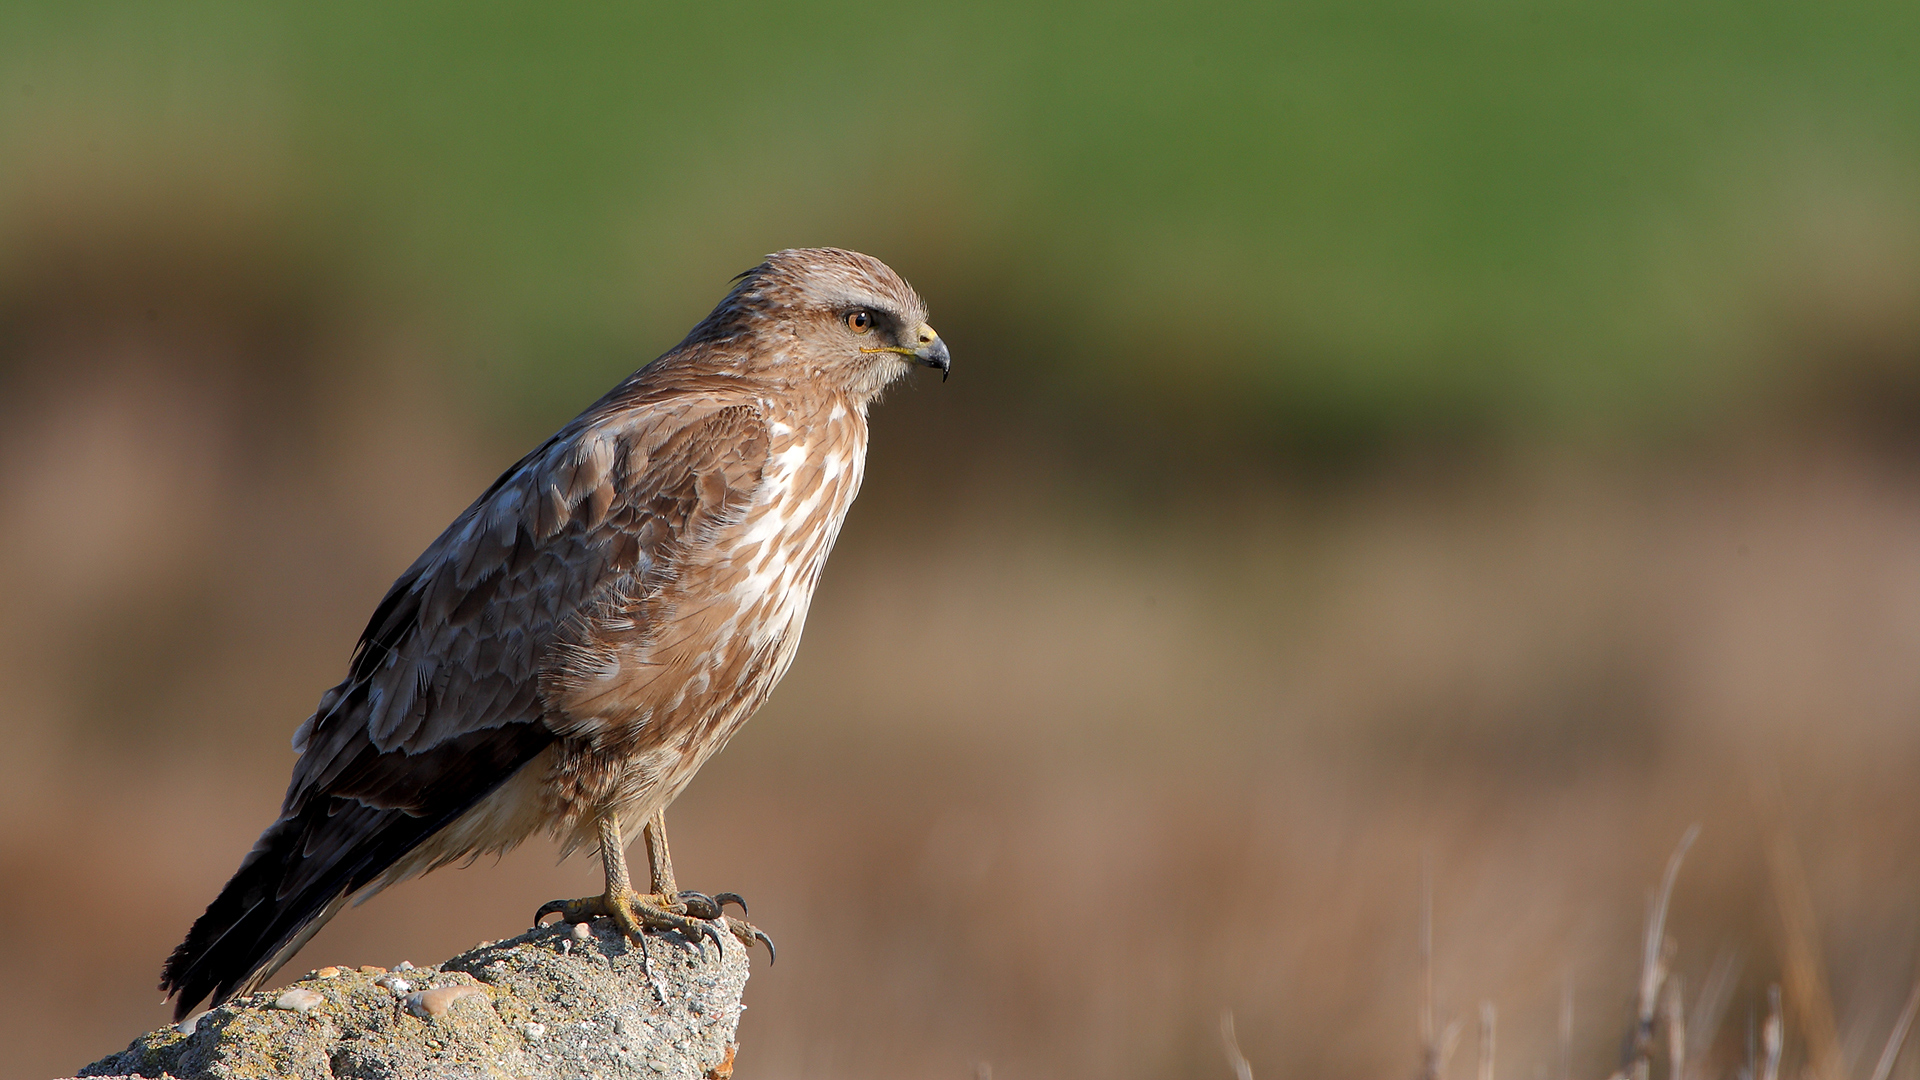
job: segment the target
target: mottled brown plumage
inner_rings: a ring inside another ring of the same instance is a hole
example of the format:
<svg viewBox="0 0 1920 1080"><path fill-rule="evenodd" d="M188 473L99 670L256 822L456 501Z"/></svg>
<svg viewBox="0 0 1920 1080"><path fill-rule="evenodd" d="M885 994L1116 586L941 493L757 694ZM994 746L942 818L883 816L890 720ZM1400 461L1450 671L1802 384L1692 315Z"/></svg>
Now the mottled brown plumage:
<svg viewBox="0 0 1920 1080"><path fill-rule="evenodd" d="M629 377L495 481L396 581L369 621L342 682L328 691L293 740L299 755L282 812L166 965L161 988L177 995L180 1016L211 992L216 1003L261 984L347 901L457 859L507 849L544 828L569 852L591 839L602 844L611 896L626 887L621 821L646 824L656 884L674 901L661 814L699 767L763 701L791 662L819 573L862 478L869 402L917 362L947 368L947 355L914 291L877 259L833 248L782 251L748 273L678 347Z"/></svg>

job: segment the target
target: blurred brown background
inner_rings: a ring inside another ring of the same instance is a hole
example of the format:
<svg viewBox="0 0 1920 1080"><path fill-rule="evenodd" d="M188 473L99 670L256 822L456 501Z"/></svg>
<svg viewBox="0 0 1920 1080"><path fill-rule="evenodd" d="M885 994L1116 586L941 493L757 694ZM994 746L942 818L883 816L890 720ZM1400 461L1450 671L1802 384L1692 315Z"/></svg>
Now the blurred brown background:
<svg viewBox="0 0 1920 1080"><path fill-rule="evenodd" d="M1920 16L1908 6L1675 3L1133 7L738 4L696 12L589 6L30 3L0 8L0 915L0 1076L69 1071L163 1022L158 966L273 814L289 773L289 735L331 681L385 585L500 469L627 371L667 348L766 250L826 242L872 251L919 286L956 355L953 381L903 387L876 411L869 478L822 584L798 664L770 704L674 807L676 850L689 887L743 892L782 952L749 986L740 1077L1230 1077L1217 1024L1229 1010L1257 1075L1412 1076L1420 1064L1422 866L1431 867L1436 1013L1468 1023L1451 1071L1468 1072L1480 1002L1498 1006L1500 1078L1600 1077L1615 1067L1632 1002L1647 894L1687 825L1704 826L1674 896L1675 967L1690 999L1718 964L1737 975L1707 1076L1739 1070L1786 948L1781 904L1806 906L1823 990L1790 989L1790 1008L1830 1007L1848 1071L1869 1074L1920 959L1920 411ZM536 842L500 861L434 874L341 915L290 966L431 961L522 928L539 902L590 890L597 871ZM1788 1075L1807 1057L1804 1024L1789 1012Z"/></svg>

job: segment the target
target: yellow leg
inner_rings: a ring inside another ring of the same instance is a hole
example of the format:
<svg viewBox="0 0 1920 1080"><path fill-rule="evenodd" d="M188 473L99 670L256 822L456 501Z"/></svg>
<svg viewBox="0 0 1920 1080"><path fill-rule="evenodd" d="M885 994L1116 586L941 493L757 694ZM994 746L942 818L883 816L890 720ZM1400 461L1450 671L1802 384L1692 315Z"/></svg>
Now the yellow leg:
<svg viewBox="0 0 1920 1080"><path fill-rule="evenodd" d="M535 921L557 912L565 922L578 923L597 917L610 917L629 939L642 943L645 929L672 930L694 943L710 936L720 946L720 928L728 931L749 948L756 940L768 946L770 962L775 950L769 937L750 923L723 915L724 903L737 903L745 913L746 905L737 894L721 893L711 896L677 889L666 835L663 808L651 817L642 831L647 847L652 893L639 895L632 887L617 813L610 811L601 817L598 827L606 890L602 895L571 900L552 900L539 909Z"/></svg>
<svg viewBox="0 0 1920 1080"><path fill-rule="evenodd" d="M711 917L689 917L689 905L670 892L645 895L636 893L631 886L617 814L609 810L599 821L599 837L606 887L602 895L571 900L555 900L541 906L536 915L536 923L548 914L559 913L563 921L576 924L597 917L610 917L629 939L639 943L646 928L675 931L693 943L709 937L724 950L719 930ZM664 857L664 832L659 848ZM671 875L670 865L666 869L670 885ZM655 845L649 840L650 854Z"/></svg>
<svg viewBox="0 0 1920 1080"><path fill-rule="evenodd" d="M665 897L677 898L679 894L672 866L664 822L664 806L655 812L642 831L648 853L652 888L655 893Z"/></svg>
<svg viewBox="0 0 1920 1080"><path fill-rule="evenodd" d="M748 948L757 940L767 945L771 963L775 948L768 936L743 918L733 918L722 914L723 905L730 902L738 904L744 915L746 903L735 893L717 893L711 897L695 892L684 892L678 889L673 869L664 820L665 808L661 807L649 820L643 831L648 853L650 874L654 892L688 913L697 917L721 922Z"/></svg>

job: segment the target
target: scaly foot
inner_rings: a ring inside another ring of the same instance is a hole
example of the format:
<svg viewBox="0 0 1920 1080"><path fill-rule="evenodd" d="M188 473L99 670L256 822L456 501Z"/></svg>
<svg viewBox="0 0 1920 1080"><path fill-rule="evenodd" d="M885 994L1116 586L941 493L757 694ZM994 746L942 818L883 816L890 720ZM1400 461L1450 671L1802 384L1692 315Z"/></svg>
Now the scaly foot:
<svg viewBox="0 0 1920 1080"><path fill-rule="evenodd" d="M596 917L609 917L631 941L639 943L646 929L674 931L696 946L709 936L724 954L724 947L715 919L704 915L689 917L690 904L678 899L672 900L656 894L642 894L626 889L573 900L555 900L542 905L536 914L536 925L547 915L557 913L568 923L586 922ZM693 893L701 901L717 910L715 901Z"/></svg>

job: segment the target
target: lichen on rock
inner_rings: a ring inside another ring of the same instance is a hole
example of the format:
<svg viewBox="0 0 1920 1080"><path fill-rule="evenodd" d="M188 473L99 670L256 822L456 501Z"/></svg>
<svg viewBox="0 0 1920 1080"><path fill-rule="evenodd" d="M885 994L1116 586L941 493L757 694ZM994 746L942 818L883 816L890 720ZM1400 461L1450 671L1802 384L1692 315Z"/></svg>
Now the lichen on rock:
<svg viewBox="0 0 1920 1080"><path fill-rule="evenodd" d="M381 968L325 968L309 974L291 989L239 997L187 1024L148 1033L128 1048L82 1069L79 1076L235 1080L280 1076L300 1080L447 1080L644 1077L648 1080L724 1080L731 1071L749 961L747 951L727 934L724 953L710 940L696 946L671 933L648 938L646 956L603 919L583 937L564 924L536 929L520 937L479 947L434 968L413 969L399 985Z"/></svg>

